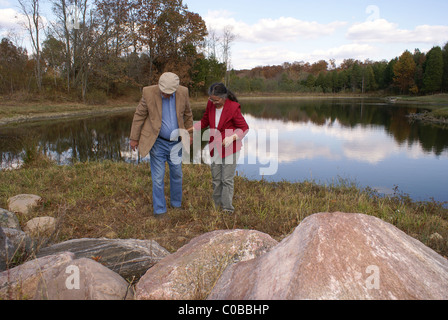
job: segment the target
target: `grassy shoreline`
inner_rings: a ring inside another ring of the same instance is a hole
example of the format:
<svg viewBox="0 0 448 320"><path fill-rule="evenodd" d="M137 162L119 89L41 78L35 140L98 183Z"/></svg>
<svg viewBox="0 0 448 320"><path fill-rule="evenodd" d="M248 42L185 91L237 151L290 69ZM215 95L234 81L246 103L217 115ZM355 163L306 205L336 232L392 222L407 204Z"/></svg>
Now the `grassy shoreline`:
<svg viewBox="0 0 448 320"><path fill-rule="evenodd" d="M314 213L339 211L372 215L392 224L444 256L448 257L448 209L435 202L414 202L405 196L397 194L391 197L382 197L368 189L362 190L351 184L343 181L326 186L307 181L294 183L282 182L253 181L242 177L235 177L235 194L234 203L236 210L233 215L226 215L214 208L211 198L211 175L208 165L184 165L183 209L168 209L170 219L161 221L152 217L151 179L149 166L146 162L137 165L110 161L79 163L69 166L59 166L41 156L33 162L18 170L0 171L0 208L7 208L7 198L18 194L27 193L40 195L43 199L41 206L28 216L18 216L21 224L36 216L51 216L57 218L60 226L51 241L58 242L76 238L116 238L153 239L172 253L193 238L206 232L223 229L250 229L265 232L280 241L294 230L304 218ZM166 194L169 194L168 175L166 181Z"/></svg>
<svg viewBox="0 0 448 320"><path fill-rule="evenodd" d="M121 113L133 111L138 104L138 100L131 98L109 100L103 104L86 104L78 102L31 101L22 101L15 99L8 99L4 98L0 100L0 126L35 121L40 121L56 119L73 118L84 117L114 113ZM417 97L413 96L401 96L393 97L396 104L416 104L423 105L432 111L428 114L434 118L448 120L448 94L439 94L437 95ZM299 100L308 99L350 99L379 98L389 102L388 97L376 95L346 94L323 94L319 95L313 94L258 94L238 96L242 103L246 100L277 99ZM193 97L191 100L191 105L193 109L205 108L207 101L207 97Z"/></svg>

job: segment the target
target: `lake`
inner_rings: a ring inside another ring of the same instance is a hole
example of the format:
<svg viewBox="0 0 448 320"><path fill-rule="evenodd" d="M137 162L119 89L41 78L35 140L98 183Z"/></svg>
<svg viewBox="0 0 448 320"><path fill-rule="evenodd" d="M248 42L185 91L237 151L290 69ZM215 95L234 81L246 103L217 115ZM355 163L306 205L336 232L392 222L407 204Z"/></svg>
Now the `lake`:
<svg viewBox="0 0 448 320"><path fill-rule="evenodd" d="M310 180L323 184L337 184L342 181L354 183L360 188L369 187L387 195L397 192L407 194L415 200L425 200L448 201L448 129L416 122L410 123L406 115L424 110L412 105L401 105L388 104L378 99L303 99L273 100L265 99L241 100L243 114L251 129L244 141L244 147L237 169L239 175L254 179L298 182ZM2 169L19 167L35 146L61 165L70 164L74 161L87 161L107 159L132 162L149 161L149 158L139 159L136 153L130 152L128 138L133 112L113 116L19 125L0 128L0 164ZM203 136L199 153L192 154L192 162L208 162L206 140ZM199 121L203 111L196 109L194 119Z"/></svg>

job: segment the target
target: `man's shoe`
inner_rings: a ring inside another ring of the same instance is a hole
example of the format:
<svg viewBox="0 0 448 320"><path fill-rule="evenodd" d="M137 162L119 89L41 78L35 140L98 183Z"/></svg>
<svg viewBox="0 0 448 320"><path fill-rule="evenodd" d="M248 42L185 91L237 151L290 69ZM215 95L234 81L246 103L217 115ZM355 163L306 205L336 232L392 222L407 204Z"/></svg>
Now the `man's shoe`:
<svg viewBox="0 0 448 320"><path fill-rule="evenodd" d="M159 220L164 220L169 218L167 213L165 212L166 213L158 214L154 214L154 217Z"/></svg>

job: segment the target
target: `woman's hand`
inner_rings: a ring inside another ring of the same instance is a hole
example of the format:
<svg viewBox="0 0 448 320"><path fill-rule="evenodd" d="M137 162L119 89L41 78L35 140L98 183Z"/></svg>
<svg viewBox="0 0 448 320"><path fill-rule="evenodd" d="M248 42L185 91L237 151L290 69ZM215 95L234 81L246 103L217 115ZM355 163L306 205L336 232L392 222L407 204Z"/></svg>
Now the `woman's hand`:
<svg viewBox="0 0 448 320"><path fill-rule="evenodd" d="M237 137L238 137L235 133L234 135L227 137L224 138L222 145L226 148L230 146L236 139L237 141Z"/></svg>

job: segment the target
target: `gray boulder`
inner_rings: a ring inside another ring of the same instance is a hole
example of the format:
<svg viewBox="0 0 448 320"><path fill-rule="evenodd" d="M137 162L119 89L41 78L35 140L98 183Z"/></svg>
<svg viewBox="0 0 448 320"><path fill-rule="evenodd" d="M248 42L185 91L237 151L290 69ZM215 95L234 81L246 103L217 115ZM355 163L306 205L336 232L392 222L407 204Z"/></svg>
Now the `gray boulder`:
<svg viewBox="0 0 448 320"><path fill-rule="evenodd" d="M16 215L12 212L8 211L4 209L0 208L0 227L7 228L12 228L16 229L21 230L20 224L18 219Z"/></svg>
<svg viewBox="0 0 448 320"><path fill-rule="evenodd" d="M101 238L99 239L87 238L71 240L56 244L39 250L37 257L41 257L62 252L72 252L76 258L89 258L94 259L113 271L119 274L125 279L134 277L139 278L151 267L169 254L167 250L160 246L157 242L150 240L122 239L111 239Z"/></svg>
<svg viewBox="0 0 448 320"><path fill-rule="evenodd" d="M15 249L9 238L7 236L3 230L3 229L0 225L0 271L4 271L7 267L9 262L13 256L15 251Z"/></svg>
<svg viewBox="0 0 448 320"><path fill-rule="evenodd" d="M0 271L4 271L8 267L15 257L26 257L33 253L34 249L34 244L31 238L24 232L18 229L2 227L0 225Z"/></svg>
<svg viewBox="0 0 448 320"><path fill-rule="evenodd" d="M344 299L407 300L414 299L423 300L427 299L442 300L448 299L448 260L415 239L407 235L392 225L370 215L339 213L319 213L304 219L294 232L269 252L264 255L252 260L232 265L226 269L207 299L271 300L314 299L335 300Z"/></svg>
<svg viewBox="0 0 448 320"><path fill-rule="evenodd" d="M35 244L28 234L20 230L11 228L3 228L4 232L9 239L13 248L14 248L14 253L27 256L33 253L35 249Z"/></svg>

